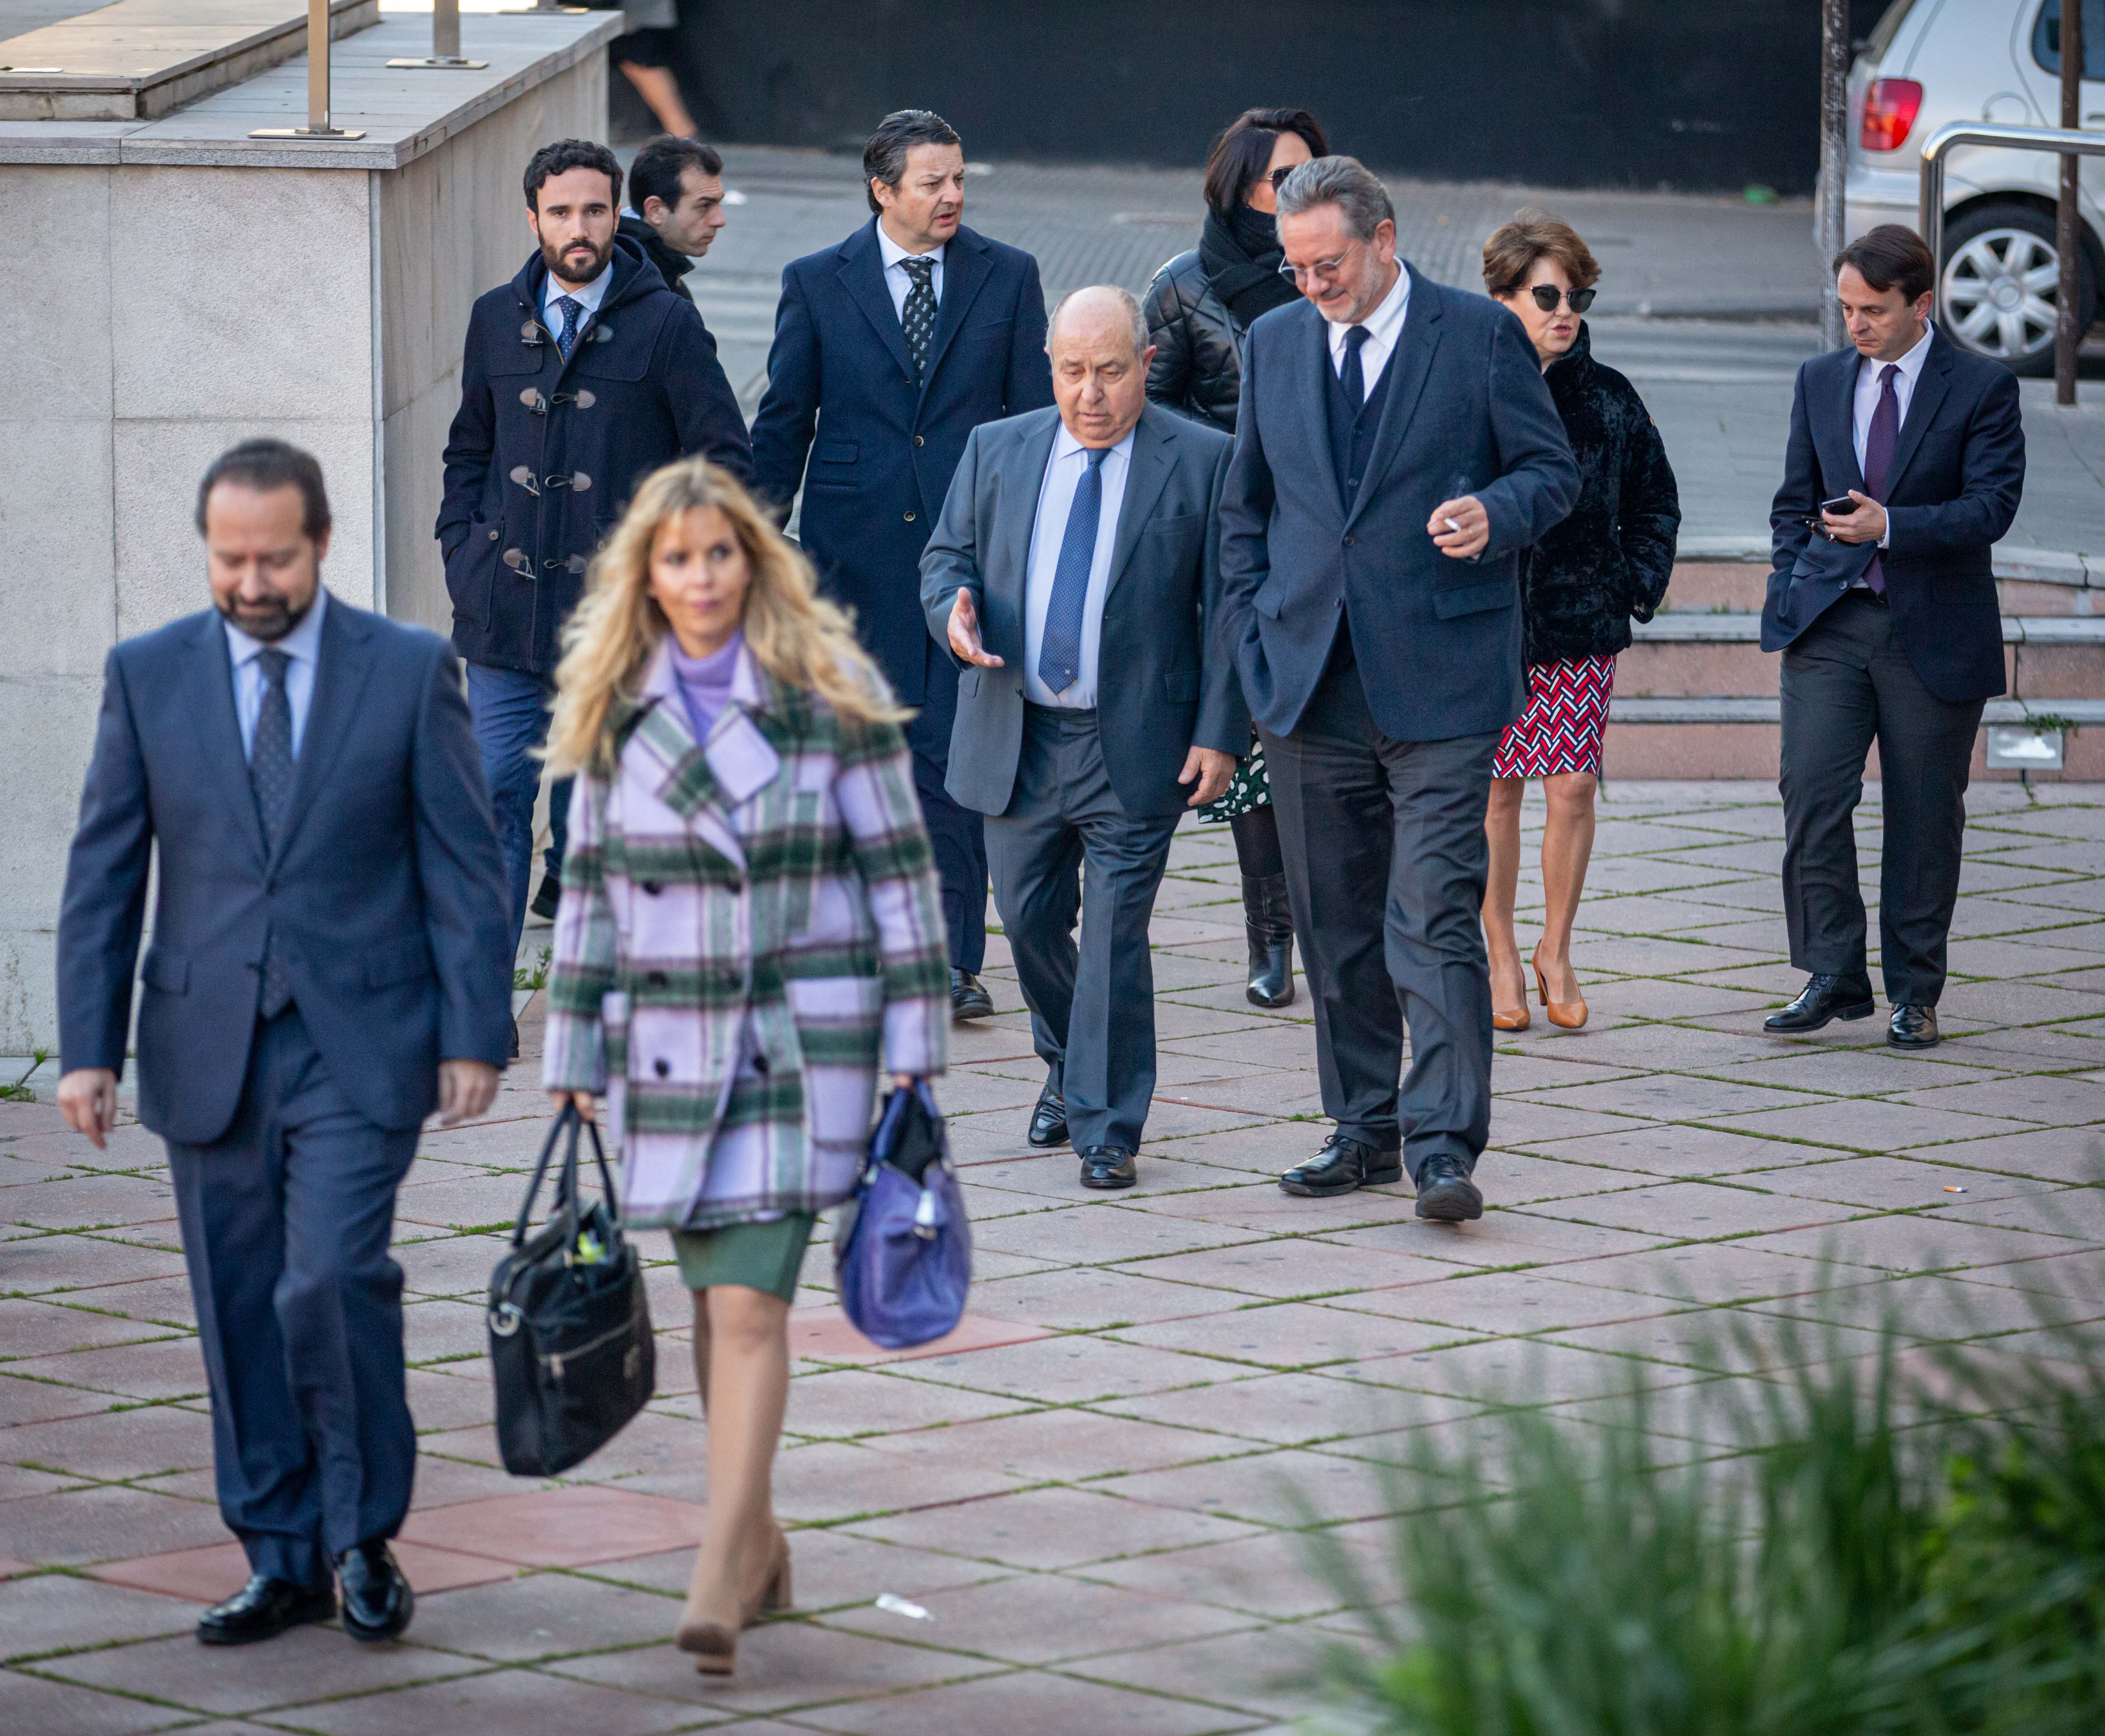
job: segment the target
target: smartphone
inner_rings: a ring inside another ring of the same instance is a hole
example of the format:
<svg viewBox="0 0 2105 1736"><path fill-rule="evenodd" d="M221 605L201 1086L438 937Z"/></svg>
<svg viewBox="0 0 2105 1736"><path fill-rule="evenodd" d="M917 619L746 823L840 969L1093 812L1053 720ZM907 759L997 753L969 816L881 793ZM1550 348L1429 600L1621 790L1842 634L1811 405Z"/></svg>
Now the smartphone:
<svg viewBox="0 0 2105 1736"><path fill-rule="evenodd" d="M1851 496L1845 494L1821 502L1817 510L1822 515L1845 516L1857 510L1857 504Z"/></svg>

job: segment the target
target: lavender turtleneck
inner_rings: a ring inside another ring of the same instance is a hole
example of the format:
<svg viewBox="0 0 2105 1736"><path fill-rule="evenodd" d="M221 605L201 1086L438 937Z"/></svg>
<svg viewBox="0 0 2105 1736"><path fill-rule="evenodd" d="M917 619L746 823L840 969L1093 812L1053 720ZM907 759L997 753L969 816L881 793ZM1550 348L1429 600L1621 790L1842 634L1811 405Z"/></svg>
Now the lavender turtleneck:
<svg viewBox="0 0 2105 1736"><path fill-rule="evenodd" d="M744 642L742 629L735 630L724 646L713 654L698 659L686 655L675 638L668 634L667 643L673 674L697 743L705 743L715 721L728 701Z"/></svg>

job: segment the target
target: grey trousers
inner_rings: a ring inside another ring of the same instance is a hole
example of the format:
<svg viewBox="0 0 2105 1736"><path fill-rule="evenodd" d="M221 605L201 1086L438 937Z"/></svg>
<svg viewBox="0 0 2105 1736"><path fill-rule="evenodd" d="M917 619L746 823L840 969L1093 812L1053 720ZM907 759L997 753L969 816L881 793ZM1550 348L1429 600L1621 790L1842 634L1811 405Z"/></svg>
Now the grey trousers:
<svg viewBox="0 0 2105 1736"><path fill-rule="evenodd" d="M1791 961L1798 969L1868 981L1866 909L1861 893L1852 821L1870 745L1878 743L1883 782L1884 830L1879 906L1882 975L1893 1004L1935 1005L1945 982L1947 934L1957 895L1962 857L1965 792L1984 701L1946 702L1929 691L1906 658L1888 606L1863 590L1849 591L1781 655L1781 788L1787 825L1782 879Z"/></svg>
<svg viewBox="0 0 2105 1736"><path fill-rule="evenodd" d="M216 1488L223 1519L243 1544L253 1571L313 1587L331 1583L332 1558L363 1541L394 1536L409 1506L415 1453L414 1429L406 1400L401 1268L389 1255L397 1188L413 1158L418 1130L385 1130L367 1121L345 1099L293 1007L257 1027L241 1103L227 1133L208 1146L168 1142L171 1174L211 1394Z"/></svg>
<svg viewBox="0 0 2105 1736"><path fill-rule="evenodd" d="M1027 705L1015 787L1008 810L985 822L994 900L1031 1015L1035 1048L1048 1068L1048 1084L1064 1098L1073 1147L1110 1146L1138 1150L1156 1077L1152 978L1147 929L1179 814L1129 816L1118 799L1106 772L1095 713Z"/></svg>
<svg viewBox="0 0 2105 1736"><path fill-rule="evenodd" d="M1424 743L1386 738L1371 718L1355 663L1329 671L1295 731L1285 736L1260 730L1279 823L1294 922L1314 1004L1322 1103L1341 1133L1381 1152L1397 1149L1414 1182L1427 1157L1451 1156L1471 1171L1489 1136L1491 1007L1481 911L1489 865L1485 819L1497 732ZM1398 1086L1406 1022L1412 1050L1410 1070Z"/></svg>

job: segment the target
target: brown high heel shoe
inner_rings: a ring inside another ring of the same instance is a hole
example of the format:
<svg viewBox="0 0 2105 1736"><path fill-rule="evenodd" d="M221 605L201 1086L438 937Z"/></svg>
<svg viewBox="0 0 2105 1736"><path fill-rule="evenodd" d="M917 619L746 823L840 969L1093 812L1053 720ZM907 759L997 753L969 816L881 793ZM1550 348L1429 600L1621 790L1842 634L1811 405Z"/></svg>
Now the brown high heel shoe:
<svg viewBox="0 0 2105 1736"><path fill-rule="evenodd" d="M1531 1014L1524 1001L1517 1009L1506 1010L1494 1009L1491 1017L1492 1026L1496 1030L1512 1032L1524 1031L1531 1027Z"/></svg>
<svg viewBox="0 0 2105 1736"><path fill-rule="evenodd" d="M793 1608L789 1550L787 1537L778 1523L772 1527L772 1555L767 1574L759 1591L741 1605L741 1627L750 1627L758 1623L763 1615L789 1612Z"/></svg>
<svg viewBox="0 0 2105 1736"><path fill-rule="evenodd" d="M1531 961L1537 982L1539 995L1549 1022L1562 1028L1574 1029L1583 1027L1587 1021L1589 1011L1586 1002L1581 998L1568 1002L1552 1002L1548 996L1546 982L1538 959L1531 955Z"/></svg>

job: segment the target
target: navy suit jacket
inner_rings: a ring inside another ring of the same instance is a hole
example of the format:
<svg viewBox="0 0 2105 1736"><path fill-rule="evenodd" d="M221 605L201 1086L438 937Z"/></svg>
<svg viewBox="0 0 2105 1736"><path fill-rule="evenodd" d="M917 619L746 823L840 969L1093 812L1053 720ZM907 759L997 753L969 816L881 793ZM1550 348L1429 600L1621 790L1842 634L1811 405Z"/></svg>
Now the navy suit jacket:
<svg viewBox="0 0 2105 1736"><path fill-rule="evenodd" d="M434 1108L441 1058L506 1063L512 967L507 885L455 656L436 635L355 609L332 597L327 606L289 817L275 853L266 852L239 730L223 621L210 610L121 643L109 654L97 736L70 854L58 935L58 992L63 1067L122 1070L153 846L159 853L154 940L145 957L137 1040L140 1119L171 1141L201 1145L223 1135L239 1107L257 1014L266 934L284 964L302 1018L333 1076L356 1109L380 1127L413 1128Z"/></svg>
<svg viewBox="0 0 2105 1736"><path fill-rule="evenodd" d="M921 611L918 562L972 430L980 424L1052 403L1043 291L1034 257L961 226L945 249L938 318L922 386L915 386L910 354L887 284L874 219L840 244L793 262L784 269L766 390L753 427L753 486L784 513L802 485L800 538L828 593L855 611L858 631L904 704L925 701L927 633Z"/></svg>
<svg viewBox="0 0 2105 1736"><path fill-rule="evenodd" d="M1110 566L1101 626L1097 706L1106 773L1120 803L1130 815L1173 814L1186 806L1194 787L1177 781L1194 744L1240 756L1248 752L1249 727L1228 655L1217 636L1218 504L1231 447L1226 435L1150 404L1137 424ZM990 815L1004 812L1013 794L1024 723L1025 597L1039 496L1059 424L1057 409L1047 409L975 429L921 566L927 630L947 651L949 615L960 588L972 590L985 649L1005 660L998 669L963 667L945 788L961 805Z"/></svg>
<svg viewBox="0 0 2105 1736"><path fill-rule="evenodd" d="M1515 315L1486 298L1443 287L1415 271L1365 477L1347 512L1330 451L1325 374L1330 367L1325 320L1305 299L1262 315L1248 331L1236 446L1222 504L1222 627L1239 656L1243 694L1256 720L1278 736L1292 732L1317 687L1346 618L1367 700L1377 727L1392 740L1437 740L1502 729L1519 714L1524 699L1518 555L1571 511L1581 477L1533 348ZM1490 520L1490 544L1473 562L1447 557L1430 540L1426 522L1441 500L1470 494L1482 501Z"/></svg>
<svg viewBox="0 0 2105 1736"><path fill-rule="evenodd" d="M1985 700L2005 691L2005 669L1991 546L2008 532L2021 499L2026 460L2018 381L2002 365L1963 351L1936 330L1902 427L1886 482L1889 543L1881 566L1895 626L1911 665L1933 693L1951 703ZM1871 544L1850 545L1813 535L1808 524L1821 501L1865 488L1853 443L1853 398L1861 358L1853 347L1809 358L1797 373L1783 481L1772 504L1772 568L1762 618L1762 648L1773 651L1790 644L1837 601L1879 551Z"/></svg>

